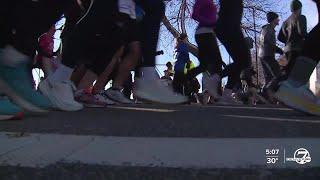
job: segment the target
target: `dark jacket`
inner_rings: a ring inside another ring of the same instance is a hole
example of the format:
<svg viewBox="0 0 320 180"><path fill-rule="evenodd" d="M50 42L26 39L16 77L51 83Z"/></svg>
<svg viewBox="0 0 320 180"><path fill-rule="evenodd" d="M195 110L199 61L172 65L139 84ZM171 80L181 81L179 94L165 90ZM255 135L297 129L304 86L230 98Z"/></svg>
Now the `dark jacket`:
<svg viewBox="0 0 320 180"><path fill-rule="evenodd" d="M298 16L292 14L283 24L280 31L278 36L278 40L286 45L285 48L284 52L295 51L300 51L302 48L304 40L307 34L307 21L306 17L302 15Z"/></svg>
<svg viewBox="0 0 320 180"><path fill-rule="evenodd" d="M276 45L276 32L274 28L273 28L271 24L268 24L264 26L263 25L262 30L260 36L260 43L258 54L259 57L274 57L276 53L282 54L283 53L281 49Z"/></svg>

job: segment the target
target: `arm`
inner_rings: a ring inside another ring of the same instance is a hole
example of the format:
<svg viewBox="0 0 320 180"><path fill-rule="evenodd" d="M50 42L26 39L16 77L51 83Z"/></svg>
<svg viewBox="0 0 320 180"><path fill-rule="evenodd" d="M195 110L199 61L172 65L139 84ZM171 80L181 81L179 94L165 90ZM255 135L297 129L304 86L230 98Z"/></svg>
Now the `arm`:
<svg viewBox="0 0 320 180"><path fill-rule="evenodd" d="M307 20L305 16L301 16L298 21L298 25L297 23L298 28L298 32L302 37L306 37L307 33Z"/></svg>
<svg viewBox="0 0 320 180"><path fill-rule="evenodd" d="M282 49L277 46L276 43L275 33L270 30L266 30L266 33L264 37L265 44L267 44L271 47L273 47L276 51L276 53L278 53L282 55L283 53Z"/></svg>
<svg viewBox="0 0 320 180"><path fill-rule="evenodd" d="M279 32L278 37L277 37L279 41L285 44L287 41L286 25L286 24L287 23L284 23Z"/></svg>

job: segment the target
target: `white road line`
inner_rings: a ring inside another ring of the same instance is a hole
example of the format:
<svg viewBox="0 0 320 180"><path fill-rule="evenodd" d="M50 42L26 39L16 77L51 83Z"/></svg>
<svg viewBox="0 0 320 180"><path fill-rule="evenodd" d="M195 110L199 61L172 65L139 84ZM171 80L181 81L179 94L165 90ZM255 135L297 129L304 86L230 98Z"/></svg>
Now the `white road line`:
<svg viewBox="0 0 320 180"><path fill-rule="evenodd" d="M162 112L167 113L174 112L177 110L164 109L148 108L131 107L126 107L116 106L109 106L108 108L118 109L129 110L141 111L156 112Z"/></svg>
<svg viewBox="0 0 320 180"><path fill-rule="evenodd" d="M154 138L120 137L87 136L77 135L41 134L30 134L29 136L20 138L10 138L3 131L0 135L0 142L6 142L6 144L1 144L0 154L0 165L10 165L14 166L19 165L23 167L43 167L63 161L67 163L80 162L85 164L94 165L128 166L163 167L186 168L242 168L259 167L282 168L320 167L320 143L319 139L307 139L297 138L287 139L229 138L219 138L215 139L203 138ZM299 148L304 148L309 151L312 159L311 163L302 166L294 162L290 162L284 163L281 155L286 148L287 158L292 158L294 153ZM267 156L279 156L278 161L274 164L267 164ZM277 154L266 154L266 149L279 149ZM24 141L28 141L33 143L21 145ZM2 149L7 153L1 152Z"/></svg>
<svg viewBox="0 0 320 180"><path fill-rule="evenodd" d="M286 122L305 123L320 124L320 120L305 120L295 119L279 118L266 117L254 116L250 116L234 115L222 115L224 116L234 118L251 119L257 120L268 121Z"/></svg>
<svg viewBox="0 0 320 180"><path fill-rule="evenodd" d="M272 107L266 107L250 106L219 106L213 105L211 106L202 106L205 108L212 107L216 108L229 109L243 109L258 110L272 110L287 111L293 111L293 110L288 108Z"/></svg>

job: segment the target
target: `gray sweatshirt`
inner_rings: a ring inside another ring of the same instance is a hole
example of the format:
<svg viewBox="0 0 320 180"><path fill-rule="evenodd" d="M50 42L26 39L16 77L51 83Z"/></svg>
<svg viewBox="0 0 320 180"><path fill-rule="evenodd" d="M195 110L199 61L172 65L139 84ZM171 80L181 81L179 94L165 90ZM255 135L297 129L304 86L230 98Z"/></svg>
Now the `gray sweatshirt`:
<svg viewBox="0 0 320 180"><path fill-rule="evenodd" d="M261 57L274 57L276 53L282 54L283 53L281 49L276 45L276 32L274 28L271 24L268 24L264 26L263 25L262 30L260 36L259 43L259 47L258 56Z"/></svg>
<svg viewBox="0 0 320 180"><path fill-rule="evenodd" d="M307 34L307 20L305 16L301 15L297 16L293 14L283 23L283 24L280 31L278 36L278 40L286 45L284 50L285 52L294 51L300 51L302 48L304 40Z"/></svg>

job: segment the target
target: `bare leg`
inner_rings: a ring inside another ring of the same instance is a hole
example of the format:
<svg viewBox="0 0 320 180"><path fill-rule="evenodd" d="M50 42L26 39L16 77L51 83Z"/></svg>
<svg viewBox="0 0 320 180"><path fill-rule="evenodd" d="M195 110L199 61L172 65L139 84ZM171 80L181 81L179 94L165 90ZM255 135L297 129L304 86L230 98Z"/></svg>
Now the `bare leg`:
<svg viewBox="0 0 320 180"><path fill-rule="evenodd" d="M54 72L53 63L52 65L52 60L51 58L43 57L42 60L42 69L44 72L44 74L45 78L46 78Z"/></svg>
<svg viewBox="0 0 320 180"><path fill-rule="evenodd" d="M97 79L97 75L90 70L87 70L85 74L79 83L77 87L80 91L82 89L86 89L93 86L94 81Z"/></svg>
<svg viewBox="0 0 320 180"><path fill-rule="evenodd" d="M124 47L121 47L116 53L113 57L111 61L104 71L98 78L96 84L94 86L92 93L95 94L100 93L105 87L110 78L110 74L111 74L115 66L119 60L121 56L123 53Z"/></svg>
<svg viewBox="0 0 320 180"><path fill-rule="evenodd" d="M87 71L87 67L86 69L85 65L81 65L77 67L72 74L71 79L72 83L73 82L77 87L78 85L86 73Z"/></svg>
<svg viewBox="0 0 320 180"><path fill-rule="evenodd" d="M129 46L130 51L128 55L125 57L124 58L120 65L118 69L116 78L113 85L113 88L122 89L125 82L127 80L131 70L133 70L140 60L141 54L140 42L136 41L137 42L132 42Z"/></svg>

